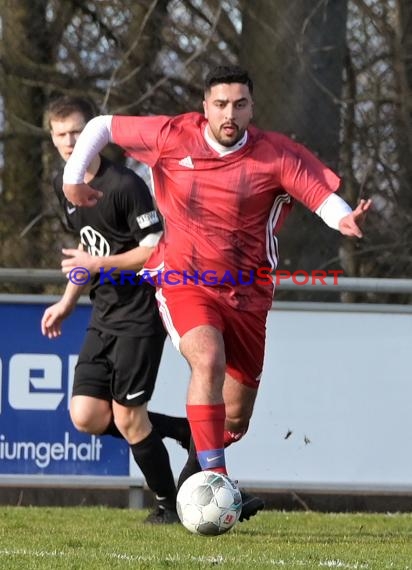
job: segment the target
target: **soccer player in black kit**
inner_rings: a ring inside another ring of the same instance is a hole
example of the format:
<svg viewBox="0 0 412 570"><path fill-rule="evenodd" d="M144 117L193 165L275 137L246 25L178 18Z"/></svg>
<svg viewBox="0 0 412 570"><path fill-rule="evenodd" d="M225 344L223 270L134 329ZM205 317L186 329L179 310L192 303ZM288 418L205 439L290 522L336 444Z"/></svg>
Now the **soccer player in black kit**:
<svg viewBox="0 0 412 570"><path fill-rule="evenodd" d="M167 450L161 437L172 437L188 449L191 430L186 419L147 412L147 404L152 395L164 345L165 333L158 313L154 288L149 284L133 284L133 280L124 279L127 270L131 276L141 268L160 238L163 229L148 188L142 179L130 169L115 164L99 154L86 171L85 181L103 193L103 197L94 208L75 207L65 197L62 190L62 170L55 179L53 186L64 212L68 227L80 236L79 248L62 250L66 257L62 262L62 269L69 278L65 291L60 301L45 310L41 324L43 334L53 339L61 334L61 324L74 308L78 299L88 285L78 284L76 280L87 281L87 271L91 274L90 291L92 315L76 368L70 408L71 419L78 430L89 433L125 438L137 463L157 501L157 507L145 521L163 524L178 522L176 511L176 489ZM63 96L50 103L48 110L48 118L53 142L63 160L67 161L81 131L94 114L93 106L85 99Z"/></svg>

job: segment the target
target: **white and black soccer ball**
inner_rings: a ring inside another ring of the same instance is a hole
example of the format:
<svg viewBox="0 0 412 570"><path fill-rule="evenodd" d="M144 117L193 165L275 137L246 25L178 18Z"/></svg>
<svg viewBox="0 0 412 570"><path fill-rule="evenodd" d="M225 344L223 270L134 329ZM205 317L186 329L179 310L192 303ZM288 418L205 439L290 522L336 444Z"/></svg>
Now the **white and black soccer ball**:
<svg viewBox="0 0 412 570"><path fill-rule="evenodd" d="M197 473L191 476L182 484L177 495L177 512L181 522L192 533L203 535L220 535L231 529L239 519L242 507L242 499L238 486L225 475L206 470Z"/></svg>

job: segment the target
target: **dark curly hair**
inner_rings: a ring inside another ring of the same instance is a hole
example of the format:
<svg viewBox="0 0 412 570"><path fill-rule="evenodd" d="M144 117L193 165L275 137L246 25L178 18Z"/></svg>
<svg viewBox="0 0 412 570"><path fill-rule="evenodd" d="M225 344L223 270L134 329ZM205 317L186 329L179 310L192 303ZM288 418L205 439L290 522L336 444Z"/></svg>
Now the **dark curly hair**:
<svg viewBox="0 0 412 570"><path fill-rule="evenodd" d="M204 81L204 91L206 95L214 85L225 83L229 84L232 83L239 83L247 85L251 94L253 94L253 82L246 70L238 66L232 65L226 66L218 66L209 72Z"/></svg>

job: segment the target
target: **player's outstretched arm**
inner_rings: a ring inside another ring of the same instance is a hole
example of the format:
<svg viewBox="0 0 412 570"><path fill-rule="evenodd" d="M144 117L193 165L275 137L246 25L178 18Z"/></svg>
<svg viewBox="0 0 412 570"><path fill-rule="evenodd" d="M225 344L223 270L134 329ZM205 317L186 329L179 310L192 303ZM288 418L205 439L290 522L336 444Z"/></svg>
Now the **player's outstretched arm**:
<svg viewBox="0 0 412 570"><path fill-rule="evenodd" d="M138 271L142 268L154 249L154 247L138 246L122 253L108 256L93 256L86 252L75 249L63 249L62 251L65 257L62 261L61 266L63 273L70 278L71 272L80 269L86 269L92 276L102 271L108 271L113 270L113 274L124 270ZM157 237L158 234L152 234Z"/></svg>
<svg viewBox="0 0 412 570"><path fill-rule="evenodd" d="M370 208L372 204L372 200L366 200L362 199L359 203L357 207L353 211L342 218L339 223L339 229L340 233L346 236L362 238L363 234L361 227L367 212Z"/></svg>
<svg viewBox="0 0 412 570"><path fill-rule="evenodd" d="M90 207L95 205L99 199L103 194L84 183L84 178L87 168L94 158L111 140L111 124L112 116L107 115L96 117L90 120L80 134L73 151L65 166L63 177L63 191L66 197L73 205Z"/></svg>

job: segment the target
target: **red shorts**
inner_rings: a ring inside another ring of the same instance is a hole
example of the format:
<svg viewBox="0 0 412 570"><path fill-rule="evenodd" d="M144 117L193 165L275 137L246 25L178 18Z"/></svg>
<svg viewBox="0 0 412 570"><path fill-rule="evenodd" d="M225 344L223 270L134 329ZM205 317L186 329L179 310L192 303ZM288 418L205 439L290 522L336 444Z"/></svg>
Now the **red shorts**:
<svg viewBox="0 0 412 570"><path fill-rule="evenodd" d="M258 388L263 367L265 344L267 311L248 311L235 309L224 301L224 297L216 288L197 285L177 285L172 287L158 288L156 295L159 306L159 311L165 326L176 348L179 349L180 338L188 331L198 326L205 325L210 325L221 331L225 343L226 363L227 373L236 380L254 389Z"/></svg>

